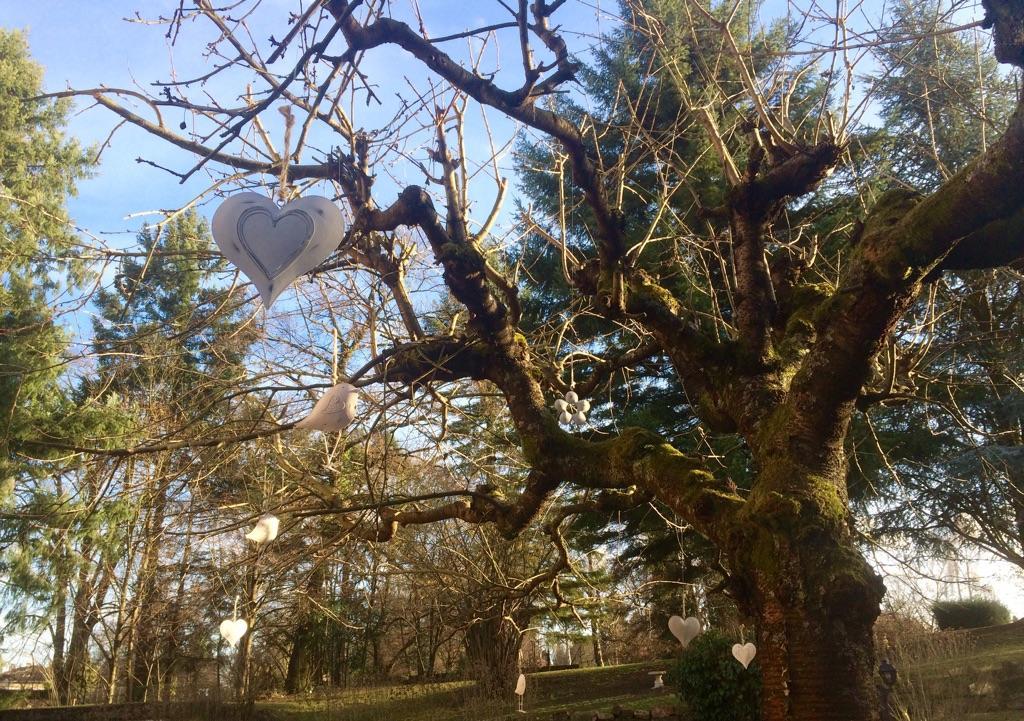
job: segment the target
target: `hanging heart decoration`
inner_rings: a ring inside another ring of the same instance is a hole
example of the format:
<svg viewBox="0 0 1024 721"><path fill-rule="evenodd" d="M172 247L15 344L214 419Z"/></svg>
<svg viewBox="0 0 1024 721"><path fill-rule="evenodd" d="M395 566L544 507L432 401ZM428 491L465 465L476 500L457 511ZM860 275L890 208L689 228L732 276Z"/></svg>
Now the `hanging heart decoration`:
<svg viewBox="0 0 1024 721"><path fill-rule="evenodd" d="M517 683L515 689L515 694L522 697L525 693L526 687L526 678L524 674L520 674L518 678Z"/></svg>
<svg viewBox="0 0 1024 721"><path fill-rule="evenodd" d="M701 633L702 629L700 621L696 618L691 616L684 619L682 617L673 615L668 622L669 631L679 640L684 650L694 638Z"/></svg>
<svg viewBox="0 0 1024 721"><path fill-rule="evenodd" d="M746 669L754 658L756 654L756 649L755 644L748 642L744 644L737 643L732 646L732 654L737 661Z"/></svg>
<svg viewBox="0 0 1024 721"><path fill-rule="evenodd" d="M248 623L243 619L224 619L219 626L220 635L231 647L235 647L248 629Z"/></svg>
<svg viewBox="0 0 1024 721"><path fill-rule="evenodd" d="M587 422L586 414L590 409L591 405L588 400L580 400L575 391L570 390L564 394L563 398L555 400L554 407L559 413L559 422L563 424L573 424L581 426Z"/></svg>
<svg viewBox="0 0 1024 721"><path fill-rule="evenodd" d="M259 292L265 307L269 309L278 295L298 277L318 266L337 248L344 231L344 222L341 212L335 204L323 197L305 197L294 200L279 208L273 201L258 193L245 192L227 198L217 209L211 223L212 236L223 255L252 281Z"/></svg>
<svg viewBox="0 0 1024 721"><path fill-rule="evenodd" d="M245 538L259 544L272 542L278 535L280 523L279 519L275 516L271 514L265 514L257 520L255 527L246 534Z"/></svg>
<svg viewBox="0 0 1024 721"><path fill-rule="evenodd" d="M327 390L314 406L309 415L296 424L295 428L328 432L338 431L349 425L356 418L356 410L359 394L357 389L349 383L340 383Z"/></svg>

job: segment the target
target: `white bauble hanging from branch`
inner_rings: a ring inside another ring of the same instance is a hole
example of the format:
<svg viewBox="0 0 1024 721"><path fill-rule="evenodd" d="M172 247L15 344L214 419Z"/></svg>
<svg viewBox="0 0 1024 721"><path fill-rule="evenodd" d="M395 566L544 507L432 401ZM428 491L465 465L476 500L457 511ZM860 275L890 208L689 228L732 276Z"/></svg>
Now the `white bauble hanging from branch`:
<svg viewBox="0 0 1024 721"><path fill-rule="evenodd" d="M295 428L328 432L340 431L351 423L355 418L359 394L357 389L349 383L340 383L327 390L314 406L309 415L296 424Z"/></svg>
<svg viewBox="0 0 1024 721"><path fill-rule="evenodd" d="M219 626L220 635L231 647L235 647L248 630L248 623L243 619L224 619Z"/></svg>
<svg viewBox="0 0 1024 721"><path fill-rule="evenodd" d="M247 533L245 537L250 540L258 544L267 543L271 542L278 536L280 523L279 519L275 516L270 514L265 514L259 518L254 528Z"/></svg>
<svg viewBox="0 0 1024 721"><path fill-rule="evenodd" d="M290 202L279 208L273 201L258 193L244 192L227 198L217 209L211 223L212 234L223 255L250 279L260 293L264 306L269 309L278 295L301 275L317 267L338 247L344 232L344 222L341 212L334 203L324 197L303 197Z"/></svg>

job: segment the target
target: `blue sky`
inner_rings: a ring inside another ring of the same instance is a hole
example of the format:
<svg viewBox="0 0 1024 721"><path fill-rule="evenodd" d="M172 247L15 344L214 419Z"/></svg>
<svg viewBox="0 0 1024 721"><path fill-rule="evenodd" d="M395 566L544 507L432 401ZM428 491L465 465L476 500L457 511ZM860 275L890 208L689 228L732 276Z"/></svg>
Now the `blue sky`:
<svg viewBox="0 0 1024 721"><path fill-rule="evenodd" d="M45 69L45 85L48 91L106 86L144 89L153 80L167 79L172 66L180 78L202 73L211 66L203 54L204 44L213 39L208 22L188 23L172 48L165 36L165 27L129 21L140 7L144 18L170 15L179 4L174 0L141 3L137 0L42 0L35 2L0 0L0 24L28 31L31 54ZM95 234L128 231L133 235L143 220L123 220L125 216L149 210L175 208L203 191L210 183L201 173L184 186L167 174L134 161L139 156L178 170L189 168L190 156L127 126L120 128L104 154L98 176L80 184L80 196L69 203L72 216L80 226ZM473 24L494 22L497 15L467 14L467 4L446 0L427 0L423 5L433 24L428 29L436 36L463 30ZM379 92L387 103L388 81L402 84L402 75L419 76L422 70L396 49L383 49L372 54L365 65L368 75L379 84ZM103 108L82 109L86 103L78 102L80 111L72 120L69 131L86 143L102 143L118 119ZM282 36L285 17L300 4L289 0L266 0L260 13L254 15L253 35L261 41L271 34ZM571 4L558 14L568 26L595 33L599 30L595 9ZM242 88L220 88L222 97L234 97ZM174 128L181 119L170 115L167 122ZM363 123L372 128L372 117L363 116Z"/></svg>

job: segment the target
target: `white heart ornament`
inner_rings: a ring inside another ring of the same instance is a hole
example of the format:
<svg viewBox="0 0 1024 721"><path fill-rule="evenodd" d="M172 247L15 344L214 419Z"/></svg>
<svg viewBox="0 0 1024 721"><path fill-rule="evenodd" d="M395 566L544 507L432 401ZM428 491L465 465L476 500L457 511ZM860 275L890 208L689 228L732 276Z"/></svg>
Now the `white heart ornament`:
<svg viewBox="0 0 1024 721"><path fill-rule="evenodd" d="M267 543L274 540L278 536L280 523L277 517L270 514L265 514L259 518L254 528L246 534L246 538L258 544Z"/></svg>
<svg viewBox="0 0 1024 721"><path fill-rule="evenodd" d="M235 647L248 629L248 623L243 619L224 619L219 626L220 635L230 646Z"/></svg>
<svg viewBox="0 0 1024 721"><path fill-rule="evenodd" d="M305 197L294 200L279 208L273 201L258 193L246 192L228 197L217 209L211 223L212 234L223 255L252 281L259 292L265 307L269 309L278 295L298 277L319 265L339 246L344 230L344 221L341 212L335 204L323 197Z"/></svg>
<svg viewBox="0 0 1024 721"><path fill-rule="evenodd" d="M349 383L340 383L327 390L316 403L308 416L297 423L295 428L328 432L339 431L351 423L356 417L356 409L358 398L358 390Z"/></svg>
<svg viewBox="0 0 1024 721"><path fill-rule="evenodd" d="M691 616L684 619L678 616L672 616L669 620L668 624L670 632L676 637L685 649L693 639L700 634L702 629L700 622L697 618Z"/></svg>
<svg viewBox="0 0 1024 721"><path fill-rule="evenodd" d="M524 674L520 674L518 678L516 686L514 691L516 695L521 696L525 695L526 683L526 678Z"/></svg>
<svg viewBox="0 0 1024 721"><path fill-rule="evenodd" d="M749 642L743 644L734 644L732 648L732 654L737 661L746 669L754 658L756 654L756 648L753 643Z"/></svg>

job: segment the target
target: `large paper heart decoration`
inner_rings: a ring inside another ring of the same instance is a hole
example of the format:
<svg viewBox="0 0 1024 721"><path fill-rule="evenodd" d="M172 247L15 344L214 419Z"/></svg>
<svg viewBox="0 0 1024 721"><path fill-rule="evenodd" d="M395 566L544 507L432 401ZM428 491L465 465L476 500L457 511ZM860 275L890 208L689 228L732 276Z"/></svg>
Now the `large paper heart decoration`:
<svg viewBox="0 0 1024 721"><path fill-rule="evenodd" d="M274 540L278 536L280 523L279 519L275 516L270 514L265 514L259 518L254 528L247 533L245 537L250 540L258 544L267 543Z"/></svg>
<svg viewBox="0 0 1024 721"><path fill-rule="evenodd" d="M248 623L243 619L226 619L221 622L219 628L221 637L231 646L235 647L248 629Z"/></svg>
<svg viewBox="0 0 1024 721"><path fill-rule="evenodd" d="M244 192L227 198L217 209L212 220L212 234L223 255L250 279L260 293L264 305L268 310L278 295L298 277L318 266L337 248L344 232L344 220L338 207L328 199L321 197L305 197L294 200L279 208L273 201L258 193Z"/></svg>
<svg viewBox="0 0 1024 721"><path fill-rule="evenodd" d="M517 683L515 689L515 694L522 697L525 693L526 687L526 678L524 674L520 674L518 678Z"/></svg>
<svg viewBox="0 0 1024 721"><path fill-rule="evenodd" d="M684 619L678 616L672 616L667 623L670 631L679 641L684 649L695 637L701 633L701 626L700 621L696 618L691 616Z"/></svg>
<svg viewBox="0 0 1024 721"><path fill-rule="evenodd" d="M340 383L327 390L317 402L308 416L297 423L296 428L329 432L339 431L351 423L356 418L356 407L358 399L358 390L349 383Z"/></svg>
<svg viewBox="0 0 1024 721"><path fill-rule="evenodd" d="M749 642L743 644L734 644L732 648L732 654L737 661L746 669L754 658L756 654L756 648L753 643Z"/></svg>

